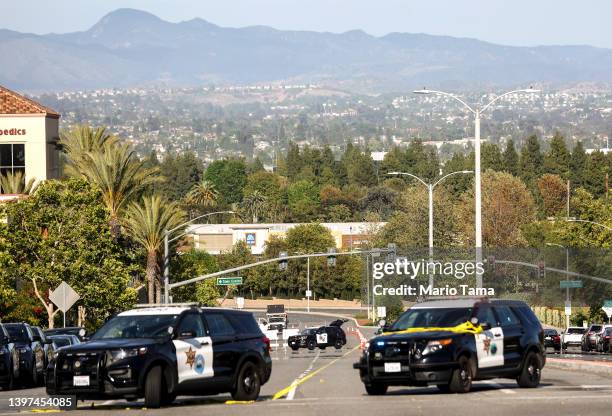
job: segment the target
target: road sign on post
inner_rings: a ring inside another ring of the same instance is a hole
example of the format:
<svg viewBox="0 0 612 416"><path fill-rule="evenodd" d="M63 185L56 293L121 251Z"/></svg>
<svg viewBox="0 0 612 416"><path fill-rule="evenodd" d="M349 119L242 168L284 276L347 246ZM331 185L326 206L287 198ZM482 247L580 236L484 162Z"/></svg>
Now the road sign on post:
<svg viewBox="0 0 612 416"><path fill-rule="evenodd" d="M236 300L236 305L237 309L243 309L244 307L244 301L245 301L244 297L236 297L235 302Z"/></svg>
<svg viewBox="0 0 612 416"><path fill-rule="evenodd" d="M244 284L243 283L243 277L221 277L217 278L217 285L221 286L238 285Z"/></svg>
<svg viewBox="0 0 612 416"><path fill-rule="evenodd" d="M378 306L377 309L377 316L380 318L385 318L386 316L386 307L384 306Z"/></svg>
<svg viewBox="0 0 612 416"><path fill-rule="evenodd" d="M570 316L571 314L571 301L566 301L565 304L565 314L566 316Z"/></svg>
<svg viewBox="0 0 612 416"><path fill-rule="evenodd" d="M65 315L66 311L72 307L80 298L77 292L72 289L65 281L61 281L63 282L53 291L49 293L49 298L63 313L63 324L65 328Z"/></svg>
<svg viewBox="0 0 612 416"><path fill-rule="evenodd" d="M582 288L583 284L581 280L562 280L564 281L560 281L560 288Z"/></svg>

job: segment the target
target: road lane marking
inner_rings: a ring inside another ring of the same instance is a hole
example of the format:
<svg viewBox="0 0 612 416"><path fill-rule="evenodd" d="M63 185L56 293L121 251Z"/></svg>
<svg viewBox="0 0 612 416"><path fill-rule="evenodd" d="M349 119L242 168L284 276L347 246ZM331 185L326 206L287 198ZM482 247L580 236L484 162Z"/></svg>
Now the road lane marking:
<svg viewBox="0 0 612 416"><path fill-rule="evenodd" d="M327 364L312 372L300 379L296 380L290 385L274 394L272 400L277 400L285 396L293 389L294 389L308 380L314 376L332 365L336 362L350 354L359 348L359 346L356 346L346 353L339 357L331 361Z"/></svg>
<svg viewBox="0 0 612 416"><path fill-rule="evenodd" d="M288 392L287 396L287 400L293 400L298 385L296 383L301 379L305 377L312 369L315 363L319 357L320 355L320 350L318 350L317 353L307 369L299 376L292 382L293 388Z"/></svg>
<svg viewBox="0 0 612 416"><path fill-rule="evenodd" d="M482 382L484 383L497 388L497 390L506 394L516 394L516 392L510 389L506 388L502 385L492 381L486 380Z"/></svg>

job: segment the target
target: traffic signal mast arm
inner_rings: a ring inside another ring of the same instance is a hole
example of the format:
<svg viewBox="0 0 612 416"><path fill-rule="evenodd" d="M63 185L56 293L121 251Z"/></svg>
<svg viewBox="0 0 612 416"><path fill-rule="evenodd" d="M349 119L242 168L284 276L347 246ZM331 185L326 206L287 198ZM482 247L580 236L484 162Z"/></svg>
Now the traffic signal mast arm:
<svg viewBox="0 0 612 416"><path fill-rule="evenodd" d="M168 286L170 289L197 282L203 280L255 267L271 263L285 261L293 259L299 259L315 257L323 257L347 255L353 255L377 253L390 253L395 252L395 248L389 248L387 249L356 250L345 252L329 252L321 253L303 254L287 256L282 256L275 258L263 260L253 263L200 276L187 280L169 284Z"/></svg>

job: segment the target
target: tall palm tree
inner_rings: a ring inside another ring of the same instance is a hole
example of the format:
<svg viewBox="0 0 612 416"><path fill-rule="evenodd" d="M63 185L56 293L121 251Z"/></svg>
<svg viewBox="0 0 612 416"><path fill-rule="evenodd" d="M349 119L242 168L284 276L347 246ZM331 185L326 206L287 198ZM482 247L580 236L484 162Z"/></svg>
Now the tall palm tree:
<svg viewBox="0 0 612 416"><path fill-rule="evenodd" d="M147 252L146 276L149 304L160 300L161 286L159 278L159 259L166 229L173 229L182 223L185 219L184 213L175 202L168 202L158 195L143 196L140 203L132 202L127 206L124 224L131 238L143 247Z"/></svg>
<svg viewBox="0 0 612 416"><path fill-rule="evenodd" d="M263 193L258 190L254 190L253 192L244 197L242 203L242 207L246 213L253 217L253 223L257 223L260 216L263 213L267 206L267 198Z"/></svg>
<svg viewBox="0 0 612 416"><path fill-rule="evenodd" d="M35 183L35 178L31 178L26 184L24 172L18 171L14 173L8 172L4 175L0 175L0 193L5 194L30 194L34 192L37 186Z"/></svg>
<svg viewBox="0 0 612 416"><path fill-rule="evenodd" d="M65 153L69 163L66 167L66 174L73 176L79 176L80 172L80 166L84 163L85 155L89 152L101 152L105 144L117 144L119 140L117 137L107 132L104 127L99 127L94 129L88 125L78 125L67 131L60 132L60 139L59 143Z"/></svg>
<svg viewBox="0 0 612 416"><path fill-rule="evenodd" d="M210 181L203 179L190 190L186 196L186 202L189 204L200 206L207 208L216 206L218 197L218 192L216 189L214 184Z"/></svg>
<svg viewBox="0 0 612 416"><path fill-rule="evenodd" d="M106 142L100 151L85 152L81 161L78 165L74 165L80 175L98 186L102 192L102 198L110 213L110 224L113 235L117 238L120 232L120 213L132 198L137 196L144 188L161 180L157 168L148 168L137 157L134 151L126 144L117 144L113 142Z"/></svg>

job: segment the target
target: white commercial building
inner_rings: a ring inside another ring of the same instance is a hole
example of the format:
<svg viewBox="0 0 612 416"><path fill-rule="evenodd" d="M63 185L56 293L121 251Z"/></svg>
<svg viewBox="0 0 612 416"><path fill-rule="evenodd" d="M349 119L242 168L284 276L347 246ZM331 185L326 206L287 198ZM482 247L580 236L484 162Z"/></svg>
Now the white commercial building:
<svg viewBox="0 0 612 416"><path fill-rule="evenodd" d="M235 243L239 241L245 241L254 255L260 255L264 253L266 243L273 236L284 237L289 230L300 224L294 223L265 223L263 224L195 224L188 227L187 232L193 240L195 249L204 250L214 255L230 251ZM386 224L382 222L349 222L347 223L324 223L320 224L329 230L335 241L335 248L339 250L345 250L358 247L369 240L373 234Z"/></svg>
<svg viewBox="0 0 612 416"><path fill-rule="evenodd" d="M60 114L17 93L0 86L0 174L5 175L9 172L14 173L20 171L25 173L26 182L33 178L38 181L59 177L59 150L57 145Z"/></svg>

